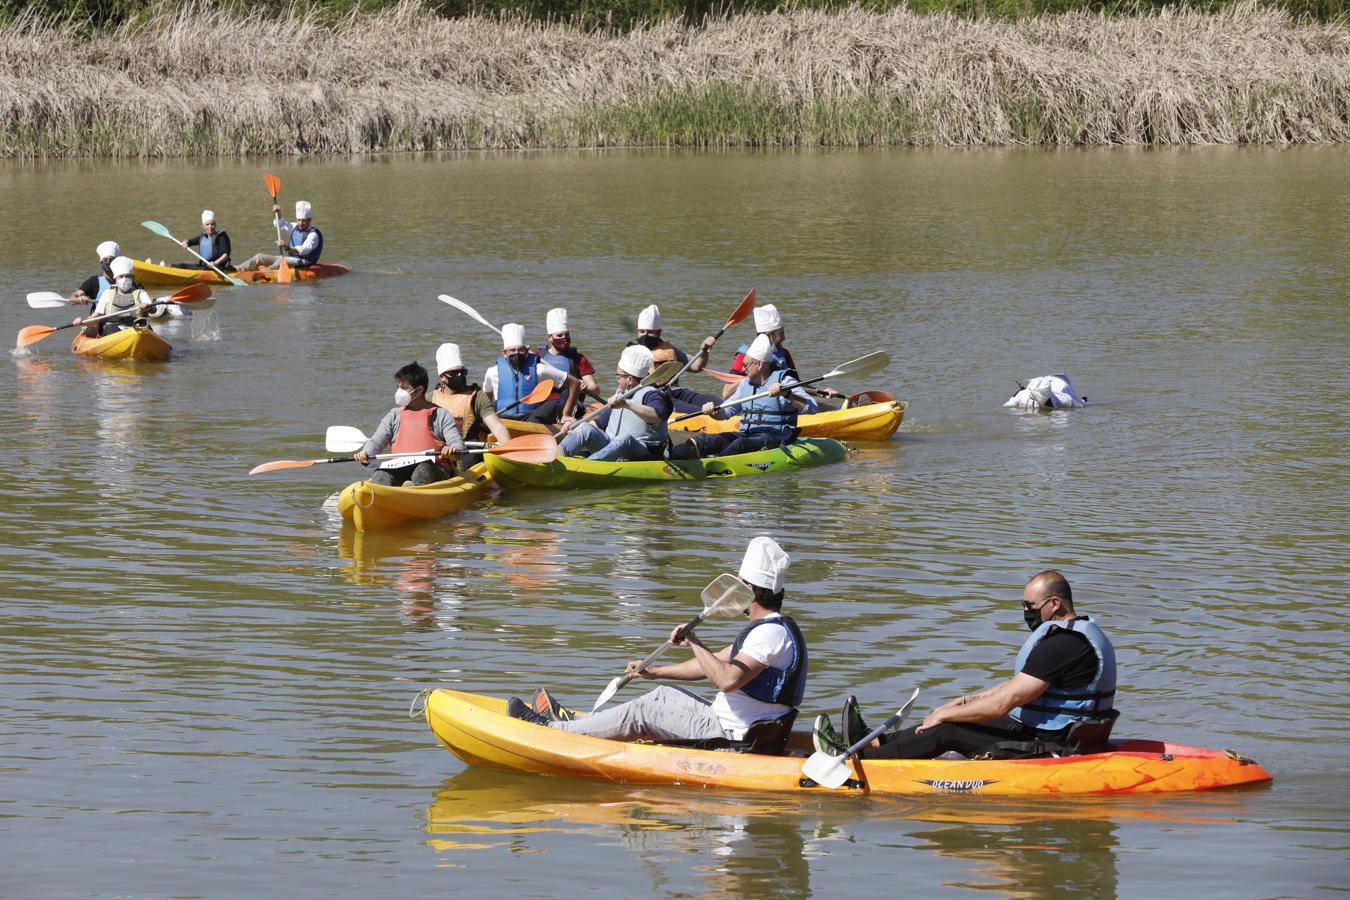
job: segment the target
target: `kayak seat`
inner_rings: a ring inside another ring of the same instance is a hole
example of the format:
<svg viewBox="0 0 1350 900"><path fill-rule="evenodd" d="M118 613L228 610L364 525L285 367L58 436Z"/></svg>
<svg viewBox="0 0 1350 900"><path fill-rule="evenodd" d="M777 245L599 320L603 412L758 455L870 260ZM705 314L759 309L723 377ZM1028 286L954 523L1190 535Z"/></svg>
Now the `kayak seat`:
<svg viewBox="0 0 1350 900"><path fill-rule="evenodd" d="M1090 753L1105 749L1114 725L1119 716L1119 710L1111 709L1099 717L1078 722L1070 726L1063 741L1071 751L1079 753Z"/></svg>
<svg viewBox="0 0 1350 900"><path fill-rule="evenodd" d="M786 749L798 711L794 709L778 718L762 720L752 723L741 740L713 739L659 741L662 746L674 746L705 750L713 750L774 756L781 756Z"/></svg>

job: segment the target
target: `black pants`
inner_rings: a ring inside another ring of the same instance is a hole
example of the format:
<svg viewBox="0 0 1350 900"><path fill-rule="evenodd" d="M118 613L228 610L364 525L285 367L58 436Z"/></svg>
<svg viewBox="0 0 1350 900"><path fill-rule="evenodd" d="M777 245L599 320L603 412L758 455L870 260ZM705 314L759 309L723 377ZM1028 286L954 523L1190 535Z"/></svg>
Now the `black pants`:
<svg viewBox="0 0 1350 900"><path fill-rule="evenodd" d="M673 410L678 413L700 412L705 404L709 402L719 404L723 402L722 397L706 394L702 394L687 388L678 386L669 389L668 393L672 401Z"/></svg>
<svg viewBox="0 0 1350 900"><path fill-rule="evenodd" d="M499 415L504 419L511 419L542 424L556 424L562 416L565 397L558 397L544 401L528 414L521 414L518 407L508 415Z"/></svg>
<svg viewBox="0 0 1350 900"><path fill-rule="evenodd" d="M398 467L393 469L380 469L368 479L375 484L394 486L400 486L410 481L414 485L428 484L445 480L451 477L451 473L436 463L429 461L422 461L415 465Z"/></svg>
<svg viewBox="0 0 1350 900"><path fill-rule="evenodd" d="M1062 732L1042 732L1024 725L1006 716L983 723L944 723L918 734L912 726L884 739L881 747L865 749L860 755L866 759L922 759L933 758L949 751L954 751L969 757L977 756L992 745L1007 741L1025 741L1062 735Z"/></svg>
<svg viewBox="0 0 1350 900"><path fill-rule="evenodd" d="M738 432L727 432L710 434L695 434L686 443L676 446L672 454L672 458L680 459L703 458L747 453L781 446L784 442L779 436L763 434L749 435Z"/></svg>

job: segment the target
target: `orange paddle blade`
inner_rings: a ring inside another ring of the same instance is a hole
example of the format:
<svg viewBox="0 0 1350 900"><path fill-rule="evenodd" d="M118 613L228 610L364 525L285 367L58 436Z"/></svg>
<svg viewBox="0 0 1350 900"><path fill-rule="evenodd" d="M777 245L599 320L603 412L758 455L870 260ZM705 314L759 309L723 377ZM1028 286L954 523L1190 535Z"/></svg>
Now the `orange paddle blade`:
<svg viewBox="0 0 1350 900"><path fill-rule="evenodd" d="M702 372L724 383L733 384L737 384L743 380L744 376L707 369L705 368Z"/></svg>
<svg viewBox="0 0 1350 900"><path fill-rule="evenodd" d="M508 457L515 461L531 463L546 463L554 461L557 457L558 445L555 436L540 434L530 434L515 438L503 444L486 448L487 453Z"/></svg>
<svg viewBox="0 0 1350 900"><path fill-rule="evenodd" d="M279 260L276 279L277 283L292 283L294 279L293 271L290 265L286 261L284 253Z"/></svg>
<svg viewBox="0 0 1350 900"><path fill-rule="evenodd" d="M53 327L38 325L31 325L20 330L17 336L16 347L21 349L40 341L54 333L57 329Z"/></svg>
<svg viewBox="0 0 1350 900"><path fill-rule="evenodd" d="M549 397L555 386L551 380L542 380L521 402L531 404L541 402Z"/></svg>
<svg viewBox="0 0 1350 900"><path fill-rule="evenodd" d="M281 185L280 179L271 174L265 174L265 182L269 192L275 201L280 191Z"/></svg>
<svg viewBox="0 0 1350 900"><path fill-rule="evenodd" d="M727 321L726 327L730 327L742 321L750 315L754 308L756 296L756 291L753 287Z"/></svg>
<svg viewBox="0 0 1350 900"><path fill-rule="evenodd" d="M278 460L258 465L249 471L250 475L268 472L288 469L310 467L321 461L318 460Z"/></svg>
<svg viewBox="0 0 1350 900"><path fill-rule="evenodd" d="M198 283L183 288L166 298L163 302L194 303L204 300L212 296L212 291L210 285L203 283Z"/></svg>

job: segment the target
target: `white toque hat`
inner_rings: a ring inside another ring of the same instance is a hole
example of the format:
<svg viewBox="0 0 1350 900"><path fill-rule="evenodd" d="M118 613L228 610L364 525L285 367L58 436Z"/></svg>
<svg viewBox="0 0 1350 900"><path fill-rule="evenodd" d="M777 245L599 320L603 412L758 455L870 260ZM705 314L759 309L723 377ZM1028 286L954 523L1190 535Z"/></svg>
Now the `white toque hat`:
<svg viewBox="0 0 1350 900"><path fill-rule="evenodd" d="M775 330L782 327L782 318L773 304L754 307L753 313L756 332L761 334Z"/></svg>
<svg viewBox="0 0 1350 900"><path fill-rule="evenodd" d="M437 375L443 374L452 369L465 367L462 361L459 345L455 343L448 342L440 345L436 352Z"/></svg>
<svg viewBox="0 0 1350 900"><path fill-rule="evenodd" d="M132 275L134 272L134 264L131 258L124 256L119 256L114 258L111 264L111 269L114 277L126 275Z"/></svg>
<svg viewBox="0 0 1350 900"><path fill-rule="evenodd" d="M568 331L568 321L567 310L564 308L553 308L548 311L546 315L546 334L549 335Z"/></svg>
<svg viewBox="0 0 1350 900"><path fill-rule="evenodd" d="M617 367L631 376L640 379L644 378L650 373L653 363L653 354L646 348L637 344L626 347L623 351Z"/></svg>
<svg viewBox="0 0 1350 900"><path fill-rule="evenodd" d="M520 346L526 346L524 326L516 323L507 323L502 328L502 346L504 350Z"/></svg>
<svg viewBox="0 0 1350 900"><path fill-rule="evenodd" d="M746 357L762 362L767 362L771 358L773 351L773 344L766 334L760 334L751 343L745 354Z"/></svg>
<svg viewBox="0 0 1350 900"><path fill-rule="evenodd" d="M201 214L201 223L204 225L210 223L214 223L216 220L214 211L207 209L209 210L203 210Z"/></svg>
<svg viewBox="0 0 1350 900"><path fill-rule="evenodd" d="M99 244L96 251L100 259L111 257L116 257L121 255L120 245L113 241L106 241Z"/></svg>
<svg viewBox="0 0 1350 900"><path fill-rule="evenodd" d="M310 219L312 208L310 202L301 200L296 202L295 207L295 215L297 219Z"/></svg>
<svg viewBox="0 0 1350 900"><path fill-rule="evenodd" d="M638 317L637 324L637 329L642 330L662 330L660 311L659 307L653 304L642 310Z"/></svg>
<svg viewBox="0 0 1350 900"><path fill-rule="evenodd" d="M790 562L790 557L772 538L765 536L757 536L750 541L738 573L743 580L776 593L784 588L785 574Z"/></svg>

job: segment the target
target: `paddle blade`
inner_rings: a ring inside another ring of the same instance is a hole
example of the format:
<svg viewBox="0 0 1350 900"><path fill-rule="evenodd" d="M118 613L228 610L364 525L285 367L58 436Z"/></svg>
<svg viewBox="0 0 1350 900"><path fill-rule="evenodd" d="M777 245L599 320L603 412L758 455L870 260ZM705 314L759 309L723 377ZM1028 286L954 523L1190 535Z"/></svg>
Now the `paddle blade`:
<svg viewBox="0 0 1350 900"><path fill-rule="evenodd" d="M726 373L704 368L703 373L712 377L724 383L731 384L738 384L744 379L745 375L737 375L730 373Z"/></svg>
<svg viewBox="0 0 1350 900"><path fill-rule="evenodd" d="M271 174L265 174L265 183L270 194L275 202L281 188L281 183L279 178Z"/></svg>
<svg viewBox="0 0 1350 900"><path fill-rule="evenodd" d="M253 475L267 472L290 469L310 467L315 465L321 460L278 460L258 465L250 470L248 474Z"/></svg>
<svg viewBox="0 0 1350 900"><path fill-rule="evenodd" d="M248 282L223 272L220 272L231 286L247 286Z"/></svg>
<svg viewBox="0 0 1350 900"><path fill-rule="evenodd" d="M294 279L294 274L292 268L287 262L283 253L279 261L277 271L276 281L281 284L292 283Z"/></svg>
<svg viewBox="0 0 1350 900"><path fill-rule="evenodd" d="M836 789L844 785L852 774L852 770L845 757L832 755L818 750L803 765L802 774L826 789Z"/></svg>
<svg viewBox="0 0 1350 900"><path fill-rule="evenodd" d="M438 299L462 312L500 335L501 331L489 322L471 306L464 302L445 294L440 294Z"/></svg>
<svg viewBox="0 0 1350 900"><path fill-rule="evenodd" d="M701 597L704 604L702 618L734 618L740 616L749 606L753 599L752 589L733 574L723 573L715 578L702 592Z"/></svg>
<svg viewBox="0 0 1350 900"><path fill-rule="evenodd" d="M485 448L484 452L507 457L517 462L530 463L550 463L557 459L558 443L554 435L542 434L530 434L515 438L505 443Z"/></svg>
<svg viewBox="0 0 1350 900"><path fill-rule="evenodd" d="M523 399L522 403L533 404L540 403L549 398L555 387L554 383L550 380L545 379L540 381L532 391Z"/></svg>
<svg viewBox="0 0 1350 900"><path fill-rule="evenodd" d="M167 297L159 298L159 302L194 304L200 303L212 297L212 291L209 285L202 283L197 283L180 289Z"/></svg>
<svg viewBox="0 0 1350 900"><path fill-rule="evenodd" d="M54 333L57 329L53 327L38 325L32 325L21 329L17 336L16 347L22 349L44 339Z"/></svg>
<svg viewBox="0 0 1350 900"><path fill-rule="evenodd" d="M172 240L176 240L165 226L155 221L148 220L141 223L143 227L159 235Z"/></svg>
<svg viewBox="0 0 1350 900"><path fill-rule="evenodd" d="M890 357L886 352L878 351L844 363L828 373L828 378L840 375L862 375L871 374L885 368L890 362Z"/></svg>
<svg viewBox="0 0 1350 900"><path fill-rule="evenodd" d="M61 307L67 305L66 298L54 292L46 291L41 292L32 292L27 295L26 299L30 308L39 309L44 309Z"/></svg>
<svg viewBox="0 0 1350 900"><path fill-rule="evenodd" d="M592 707L591 712L593 713L613 698L620 688L626 683L627 679L623 676L617 676L612 680L597 698Z"/></svg>
<svg viewBox="0 0 1350 900"><path fill-rule="evenodd" d="M325 448L326 452L345 453L354 453L362 449L368 439L360 429L350 426L336 425L327 427L325 439Z"/></svg>
<svg viewBox="0 0 1350 900"><path fill-rule="evenodd" d="M752 288L727 321L726 325L723 330L741 322L750 315L754 308L756 296L756 290Z"/></svg>
<svg viewBox="0 0 1350 900"><path fill-rule="evenodd" d="M664 385L682 372L683 368L676 360L669 360L662 363L652 370L646 378L642 379L641 385Z"/></svg>

